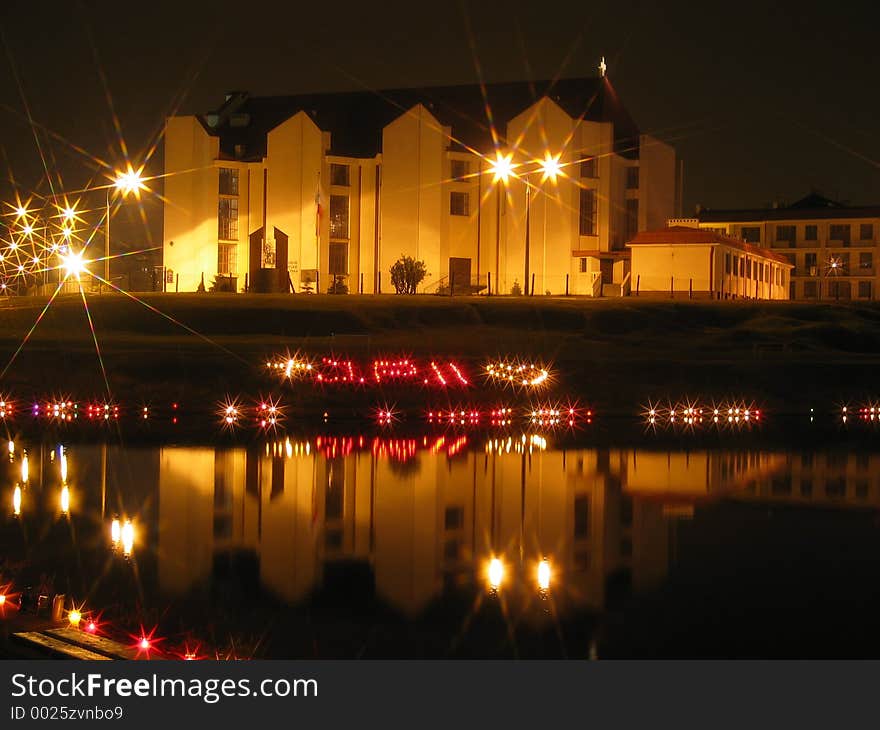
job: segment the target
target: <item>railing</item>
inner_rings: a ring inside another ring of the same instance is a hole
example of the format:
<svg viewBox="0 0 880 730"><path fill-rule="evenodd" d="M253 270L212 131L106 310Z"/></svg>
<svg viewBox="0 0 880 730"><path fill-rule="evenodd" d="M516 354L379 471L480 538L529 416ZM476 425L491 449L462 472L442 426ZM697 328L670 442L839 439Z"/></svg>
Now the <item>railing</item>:
<svg viewBox="0 0 880 730"><path fill-rule="evenodd" d="M631 271L626 274L620 286L620 295L621 297L629 295L631 290Z"/></svg>
<svg viewBox="0 0 880 730"><path fill-rule="evenodd" d="M602 277L601 272L591 272L592 276L592 297L601 297L602 293Z"/></svg>
<svg viewBox="0 0 880 730"><path fill-rule="evenodd" d="M488 283L488 278L487 274L480 274L467 277L445 276L424 287L421 293L433 294L441 296L470 295L478 294L487 289Z"/></svg>

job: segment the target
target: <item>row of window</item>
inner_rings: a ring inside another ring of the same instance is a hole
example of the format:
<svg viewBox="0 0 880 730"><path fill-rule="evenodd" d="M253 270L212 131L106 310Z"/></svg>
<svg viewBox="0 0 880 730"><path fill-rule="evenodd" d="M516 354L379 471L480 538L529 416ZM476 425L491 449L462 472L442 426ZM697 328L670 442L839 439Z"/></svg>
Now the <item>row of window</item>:
<svg viewBox="0 0 880 730"><path fill-rule="evenodd" d="M786 243L794 247L797 240L798 226L793 224L782 224L775 227L775 241ZM852 224L830 224L828 240L848 244L852 241ZM761 244L761 226L743 226L740 230L740 237L750 243ZM858 225L858 241L874 241L874 223L863 223ZM818 225L814 224L803 225L803 241L818 241Z"/></svg>
<svg viewBox="0 0 880 730"><path fill-rule="evenodd" d="M765 262L757 261L745 256L741 256L725 252L725 274L763 282L769 284L782 285L783 276L782 269Z"/></svg>
<svg viewBox="0 0 880 730"><path fill-rule="evenodd" d="M827 273L838 275L846 275L850 273L850 266L851 260L849 252L842 252L833 255L829 261L823 261L822 264ZM820 275L818 254L814 252L808 252L801 257L802 267L796 268L798 275L809 276L815 276ZM857 274L873 274L873 252L868 251L858 253L858 268L851 273ZM797 266L797 256L789 255L790 261Z"/></svg>
<svg viewBox="0 0 880 730"><path fill-rule="evenodd" d="M873 299L873 281L857 281L854 289L853 283L847 280L826 279L823 289L823 296L830 299L851 299L854 295L861 299ZM815 280L804 280L803 285L803 298L810 299L818 299L819 291L819 282Z"/></svg>

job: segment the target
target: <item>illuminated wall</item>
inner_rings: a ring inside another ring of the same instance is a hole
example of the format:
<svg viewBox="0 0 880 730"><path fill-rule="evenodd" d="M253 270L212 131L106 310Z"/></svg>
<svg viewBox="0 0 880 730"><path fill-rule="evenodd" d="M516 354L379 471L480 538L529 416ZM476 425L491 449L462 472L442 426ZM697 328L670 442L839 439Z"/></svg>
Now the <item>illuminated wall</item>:
<svg viewBox="0 0 880 730"><path fill-rule="evenodd" d="M218 272L218 206L221 197L235 198L238 208L238 237L222 241L236 246L234 270L240 291L251 266L250 235L273 250L277 230L288 237L287 268L298 291L303 271L318 270L322 292L331 284L331 246L346 245L345 282L350 292L374 292L393 293L388 269L403 254L425 261L428 273L419 290L433 293L448 286L451 258L470 272L473 291L485 292L491 274L493 293L510 293L515 282L526 292L526 221L528 217L529 277L535 275L535 294L594 294L592 271L602 272L605 283L622 281L627 269L622 259L611 269L600 266L596 252L622 251L626 239L627 198L639 197L639 226L670 217L673 212L676 158L670 147L644 136L639 147L640 161L615 153L613 124L575 119L546 96L511 120L502 141L501 152L513 154L513 177L497 183L489 166L495 150L464 151L452 148L456 129L443 125L423 104L404 111L382 131L382 153L367 159L328 155L332 139L304 112L299 112L268 131L266 157L256 162L221 157L217 137L210 136L196 117L172 117L167 122L165 139L166 181L164 261L171 274L168 290L194 291L204 275L206 287ZM580 235L580 188L596 191L595 232ZM348 197L347 235L331 235L330 196ZM220 196L219 168L238 170L238 194ZM558 156L562 171L555 182L541 179L540 160ZM640 189L626 189L627 168L641 167ZM331 165L348 166L348 185L333 182ZM582 177L580 160L595 157L595 173ZM453 181L453 161L467 164L467 174ZM466 197L464 207L453 205L453 196Z"/></svg>

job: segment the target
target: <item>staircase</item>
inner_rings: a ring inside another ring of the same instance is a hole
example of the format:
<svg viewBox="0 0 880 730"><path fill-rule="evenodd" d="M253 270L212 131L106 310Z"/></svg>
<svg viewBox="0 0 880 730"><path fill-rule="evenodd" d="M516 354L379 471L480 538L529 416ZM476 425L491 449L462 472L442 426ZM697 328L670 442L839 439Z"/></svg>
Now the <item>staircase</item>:
<svg viewBox="0 0 880 730"><path fill-rule="evenodd" d="M478 294L487 288L487 275L472 275L468 281L460 281L457 276L451 287L450 285L449 276L445 276L425 287L424 292L441 296L447 296L470 295Z"/></svg>

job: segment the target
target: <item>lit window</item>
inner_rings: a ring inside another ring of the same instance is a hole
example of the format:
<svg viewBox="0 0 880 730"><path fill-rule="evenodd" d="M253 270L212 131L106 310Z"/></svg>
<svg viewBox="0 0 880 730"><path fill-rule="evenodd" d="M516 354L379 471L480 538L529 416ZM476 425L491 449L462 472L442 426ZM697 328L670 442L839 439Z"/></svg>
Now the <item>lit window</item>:
<svg viewBox="0 0 880 730"><path fill-rule="evenodd" d="M341 164L331 163L330 168L330 179L331 185L342 186L350 186L350 170L349 165Z"/></svg>
<svg viewBox="0 0 880 730"><path fill-rule="evenodd" d="M236 168L227 168L223 167L219 169L219 194L224 195L239 195L239 170Z"/></svg>
<svg viewBox="0 0 880 730"><path fill-rule="evenodd" d="M626 169L626 188L629 190L637 190L639 187L639 167L630 167Z"/></svg>
<svg viewBox="0 0 880 730"><path fill-rule="evenodd" d="M234 198L220 198L218 210L218 239L225 240L237 241L239 236L238 223L238 199Z"/></svg>
<svg viewBox="0 0 880 730"><path fill-rule="evenodd" d="M329 204L330 237L334 238L349 239L349 197L346 195L331 195Z"/></svg>
<svg viewBox="0 0 880 730"><path fill-rule="evenodd" d="M470 172L470 166L467 160L452 159L451 162L451 177L453 181L465 181Z"/></svg>
<svg viewBox="0 0 880 730"><path fill-rule="evenodd" d="M598 178L598 169L597 158L593 157L587 157L580 162L580 178Z"/></svg>
<svg viewBox="0 0 880 730"><path fill-rule="evenodd" d="M450 192L450 214L458 216L467 216L469 213L469 195L465 192Z"/></svg>
<svg viewBox="0 0 880 730"><path fill-rule="evenodd" d="M580 188L579 213L579 235L586 236L597 236L597 196L595 190Z"/></svg>
<svg viewBox="0 0 880 730"><path fill-rule="evenodd" d="M235 275L237 266L237 244L231 243L218 243L218 256L217 273L221 275Z"/></svg>
<svg viewBox="0 0 880 730"><path fill-rule="evenodd" d="M348 255L349 243L333 242L329 244L329 260L328 264L329 268L330 275L344 275L348 274Z"/></svg>

